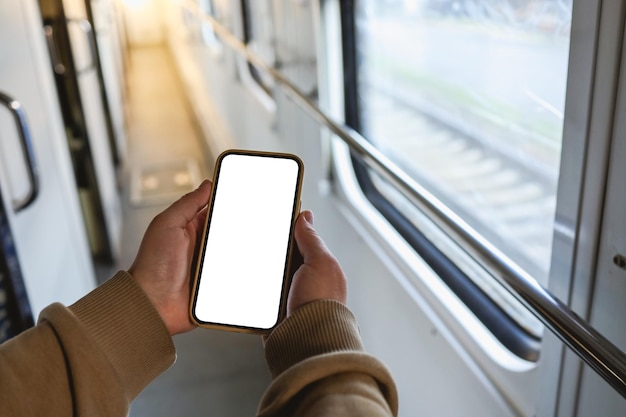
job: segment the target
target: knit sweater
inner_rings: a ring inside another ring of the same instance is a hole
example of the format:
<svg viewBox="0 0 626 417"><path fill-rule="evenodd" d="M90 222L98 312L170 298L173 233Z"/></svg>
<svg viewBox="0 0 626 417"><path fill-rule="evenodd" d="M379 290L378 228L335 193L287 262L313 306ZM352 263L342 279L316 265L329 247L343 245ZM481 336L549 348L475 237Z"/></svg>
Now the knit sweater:
<svg viewBox="0 0 626 417"><path fill-rule="evenodd" d="M149 383L175 362L175 348L166 328L150 301L128 273L120 271L115 276L68 308L60 304L52 304L41 313L37 326L0 345L0 416L127 416L131 402ZM258 416L388 416L397 414L397 394L392 378L384 365L364 352L354 316L342 303L329 300L319 300L301 307L273 331L266 342L266 357L273 379L259 406Z"/></svg>

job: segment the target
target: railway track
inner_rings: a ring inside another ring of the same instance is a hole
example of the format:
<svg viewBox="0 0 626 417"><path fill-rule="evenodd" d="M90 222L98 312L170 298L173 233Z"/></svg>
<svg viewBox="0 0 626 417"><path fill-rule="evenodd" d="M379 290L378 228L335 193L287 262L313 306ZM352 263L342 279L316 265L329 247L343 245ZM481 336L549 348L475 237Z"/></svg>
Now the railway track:
<svg viewBox="0 0 626 417"><path fill-rule="evenodd" d="M556 201L554 180L544 178L522 159L516 159L481 141L419 111L401 100L368 88L366 100L370 114L375 115L366 121L366 135L382 150L441 200L452 208L479 232L503 249L506 253L528 271L540 279L547 277L552 243L552 232Z"/></svg>

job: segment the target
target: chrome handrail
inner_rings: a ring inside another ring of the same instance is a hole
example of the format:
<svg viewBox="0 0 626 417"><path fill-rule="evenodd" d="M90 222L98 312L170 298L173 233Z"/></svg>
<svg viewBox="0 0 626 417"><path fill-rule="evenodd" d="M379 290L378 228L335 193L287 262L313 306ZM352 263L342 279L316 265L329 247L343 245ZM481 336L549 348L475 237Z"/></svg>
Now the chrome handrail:
<svg viewBox="0 0 626 417"><path fill-rule="evenodd" d="M294 101L314 119L327 128L349 146L351 150L360 155L368 166L396 186L402 194L418 207L436 224L453 238L462 242L466 251L482 262L483 266L496 278L498 282L523 304L548 328L617 391L626 399L626 354L579 316L496 247L483 237L461 218L402 170L356 131L336 121L321 110L284 76L268 65L216 19L200 10L196 3L188 1L183 4L200 19L210 24L223 41L257 67L272 76L288 95Z"/></svg>

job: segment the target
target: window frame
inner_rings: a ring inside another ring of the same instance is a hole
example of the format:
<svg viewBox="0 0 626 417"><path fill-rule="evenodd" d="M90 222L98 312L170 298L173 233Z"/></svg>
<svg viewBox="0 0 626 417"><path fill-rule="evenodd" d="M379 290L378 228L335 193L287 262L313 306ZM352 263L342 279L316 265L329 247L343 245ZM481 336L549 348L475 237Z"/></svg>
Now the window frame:
<svg viewBox="0 0 626 417"><path fill-rule="evenodd" d="M363 193L369 202L395 229L420 257L424 259L437 274L464 303L504 346L520 358L533 362L538 360L541 348L542 341L537 332L530 332L514 320L460 268L408 220L378 189L372 180L368 168L353 153L350 158L353 166L356 179ZM358 132L360 131L358 116L359 112L357 99L356 42L354 15L354 0L340 2L340 15L342 32L343 84L344 116L346 124ZM520 303L520 308L525 309Z"/></svg>

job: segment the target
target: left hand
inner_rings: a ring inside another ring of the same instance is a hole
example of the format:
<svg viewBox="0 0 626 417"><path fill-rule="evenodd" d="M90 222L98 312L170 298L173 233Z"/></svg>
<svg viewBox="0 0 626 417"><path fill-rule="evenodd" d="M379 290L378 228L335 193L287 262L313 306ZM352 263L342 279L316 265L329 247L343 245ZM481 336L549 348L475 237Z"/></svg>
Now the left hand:
<svg viewBox="0 0 626 417"><path fill-rule="evenodd" d="M190 287L191 270L196 246L206 219L206 207L210 197L212 184L206 179L197 189L185 195L153 219L145 233L136 258L128 271L147 295L163 320L171 335L189 331L195 328L189 317Z"/></svg>

